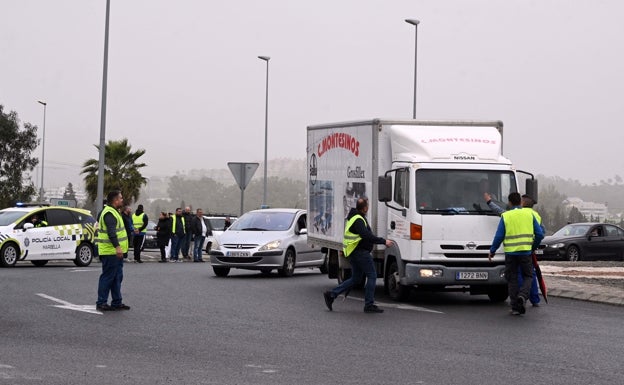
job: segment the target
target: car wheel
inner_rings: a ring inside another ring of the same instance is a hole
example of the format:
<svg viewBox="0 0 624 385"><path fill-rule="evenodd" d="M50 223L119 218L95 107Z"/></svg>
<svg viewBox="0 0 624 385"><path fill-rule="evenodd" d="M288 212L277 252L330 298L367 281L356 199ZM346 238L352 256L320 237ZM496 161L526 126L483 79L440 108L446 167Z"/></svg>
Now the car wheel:
<svg viewBox="0 0 624 385"><path fill-rule="evenodd" d="M14 243L6 243L0 250L0 266L7 267L14 266L16 263L19 255L19 251L17 247Z"/></svg>
<svg viewBox="0 0 624 385"><path fill-rule="evenodd" d="M295 254L294 250L289 248L285 253L283 267L280 269L278 269L279 274L284 277L290 277L294 274L295 264Z"/></svg>
<svg viewBox="0 0 624 385"><path fill-rule="evenodd" d="M508 286L506 285L498 285L489 289L487 294L491 302L495 303L499 303L504 301L507 299L508 295Z"/></svg>
<svg viewBox="0 0 624 385"><path fill-rule="evenodd" d="M45 266L48 262L48 260L35 260L30 262L35 266L40 267Z"/></svg>
<svg viewBox="0 0 624 385"><path fill-rule="evenodd" d="M213 266L213 270L216 276L219 277L227 277L230 271L230 268L228 267L217 266Z"/></svg>
<svg viewBox="0 0 624 385"><path fill-rule="evenodd" d="M212 243L210 242L209 241L206 245L205 250L206 254L208 254L209 256L210 252Z"/></svg>
<svg viewBox="0 0 624 385"><path fill-rule="evenodd" d="M328 256L326 253L324 256L323 263L319 268L321 273L324 274L328 274L329 269L328 268Z"/></svg>
<svg viewBox="0 0 624 385"><path fill-rule="evenodd" d="M578 247L574 246L570 246L567 250L566 255L568 261L575 262L581 260L581 256Z"/></svg>
<svg viewBox="0 0 624 385"><path fill-rule="evenodd" d="M76 257L74 260L74 265L81 267L85 267L90 265L93 259L93 250L90 244L86 243L81 243L78 247L76 251Z"/></svg>
<svg viewBox="0 0 624 385"><path fill-rule="evenodd" d="M400 279L398 266L397 262L393 260L390 264L384 279L385 289L388 294L393 300L398 301L404 301L408 299L411 290L410 288L400 284Z"/></svg>

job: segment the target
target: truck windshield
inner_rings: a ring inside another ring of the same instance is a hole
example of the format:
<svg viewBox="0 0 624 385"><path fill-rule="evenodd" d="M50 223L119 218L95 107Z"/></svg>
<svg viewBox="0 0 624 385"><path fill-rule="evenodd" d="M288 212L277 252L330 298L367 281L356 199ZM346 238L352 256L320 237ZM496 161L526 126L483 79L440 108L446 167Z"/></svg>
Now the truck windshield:
<svg viewBox="0 0 624 385"><path fill-rule="evenodd" d="M455 215L496 215L500 213L493 210L486 204L486 192L494 204L504 210L506 209L507 196L512 192L517 192L517 186L514 174L508 171L482 170L456 170L434 169L422 169L416 171L415 185L417 209L420 214Z"/></svg>

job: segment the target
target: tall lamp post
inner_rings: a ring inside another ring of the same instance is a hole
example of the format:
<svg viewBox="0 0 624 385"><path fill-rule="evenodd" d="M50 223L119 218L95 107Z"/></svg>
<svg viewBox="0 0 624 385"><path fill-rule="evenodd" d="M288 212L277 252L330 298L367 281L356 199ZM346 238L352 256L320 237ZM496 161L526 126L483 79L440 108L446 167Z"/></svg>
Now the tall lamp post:
<svg viewBox="0 0 624 385"><path fill-rule="evenodd" d="M44 110L43 119L42 142L42 150L41 173L41 177L40 196L40 200L43 201L44 199L44 171L45 149L45 135L46 119L46 115L47 103L39 100L38 103L42 105L43 105Z"/></svg>
<svg viewBox="0 0 624 385"><path fill-rule="evenodd" d="M104 48L103 71L102 91L101 114L101 123L100 130L99 151L98 172L97 187L97 195L95 205L96 213L100 211L103 207L104 193L104 173L105 151L106 112L107 90L107 79L108 57L109 25L110 4L110 0L107 0L106 5L105 33Z"/></svg>
<svg viewBox="0 0 624 385"><path fill-rule="evenodd" d="M265 134L264 157L264 172L263 193L263 197L262 208L267 208L267 170L268 166L267 159L268 133L268 96L269 74L269 63L270 57L266 56L258 56L258 58L266 62L266 80L265 113Z"/></svg>
<svg viewBox="0 0 624 385"><path fill-rule="evenodd" d="M417 94L417 53L418 31L418 25L420 21L416 19L406 19L405 22L414 26L415 28L415 46L414 53L415 51L414 72L414 90L413 111L413 119L416 119Z"/></svg>

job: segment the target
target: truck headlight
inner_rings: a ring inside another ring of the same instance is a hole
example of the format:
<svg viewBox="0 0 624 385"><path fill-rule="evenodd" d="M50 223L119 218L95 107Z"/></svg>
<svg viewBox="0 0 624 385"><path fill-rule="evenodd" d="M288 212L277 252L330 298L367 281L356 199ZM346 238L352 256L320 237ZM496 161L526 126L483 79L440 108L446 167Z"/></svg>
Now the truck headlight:
<svg viewBox="0 0 624 385"><path fill-rule="evenodd" d="M420 277L425 278L438 278L443 276L443 271L440 269L420 269Z"/></svg>

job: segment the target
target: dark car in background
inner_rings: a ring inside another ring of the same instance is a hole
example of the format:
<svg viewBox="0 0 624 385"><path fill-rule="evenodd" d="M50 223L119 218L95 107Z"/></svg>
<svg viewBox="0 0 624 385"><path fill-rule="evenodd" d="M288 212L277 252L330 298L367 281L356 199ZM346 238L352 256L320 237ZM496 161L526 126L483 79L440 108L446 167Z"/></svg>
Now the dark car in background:
<svg viewBox="0 0 624 385"><path fill-rule="evenodd" d="M551 236L545 236L536 252L538 259L542 260L549 259L555 259L572 261L587 260L601 260L605 259L616 260L624 260L624 229L611 224L601 223L573 223L565 226Z"/></svg>
<svg viewBox="0 0 624 385"><path fill-rule="evenodd" d="M156 223L152 221L148 221L148 224L146 229L146 233L143 246L143 249L156 249L158 248L156 232L155 228L157 227Z"/></svg>

